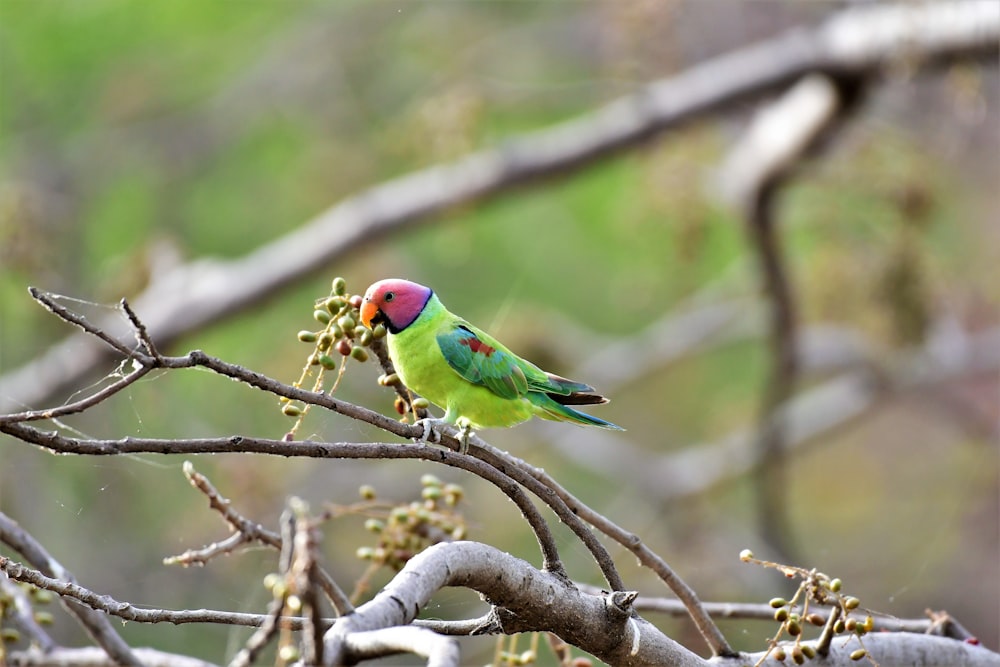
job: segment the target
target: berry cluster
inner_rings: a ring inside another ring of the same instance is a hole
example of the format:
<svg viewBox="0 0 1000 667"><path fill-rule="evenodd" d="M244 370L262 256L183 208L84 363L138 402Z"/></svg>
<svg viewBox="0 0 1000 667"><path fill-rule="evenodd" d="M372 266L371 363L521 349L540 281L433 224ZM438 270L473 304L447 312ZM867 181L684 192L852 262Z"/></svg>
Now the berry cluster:
<svg viewBox="0 0 1000 667"><path fill-rule="evenodd" d="M462 486L451 483L445 484L434 475L426 474L421 477L421 499L395 504L379 502L374 487L367 485L360 487L359 492L364 503L354 509L354 513L366 515L365 529L378 536L374 546L363 546L357 549L357 557L372 563L360 580L352 598L358 598L367 589L368 579L383 566L398 572L415 555L435 543L464 539L468 531L464 517L455 509L465 493Z"/></svg>
<svg viewBox="0 0 1000 667"><path fill-rule="evenodd" d="M862 642L862 637L874 629L874 617L869 613L862 619L855 615L860 606L860 599L842 593L842 581L817 571L756 559L748 548L740 553L740 560L777 569L788 578L800 578L801 582L791 600L775 596L768 604L775 609L774 619L780 623L779 629L773 638L769 640L769 650L757 664L761 664L768 656L782 662L789 658L798 665L827 653L832 639L837 635L855 639L860 646L849 654L852 661L868 657L871 664L876 665ZM815 642L803 643L806 625L822 628ZM828 608L825 614L810 610L810 606ZM791 644L779 643L785 635L791 638Z"/></svg>
<svg viewBox="0 0 1000 667"><path fill-rule="evenodd" d="M314 344L314 348L308 357L299 379L292 385L300 389L309 377L315 377L312 391L322 391L325 371L337 371L340 358L338 375L330 392L335 390L346 369L347 358L362 362L369 360L369 349L375 340L383 338L386 334L386 328L381 324L370 330L361 324L359 311L363 297L356 294L349 296L345 279L337 276L332 282L330 295L316 301L312 317L324 328L317 331L303 330L298 332L297 337L302 342ZM282 413L298 419L288 435L293 436L310 406L282 397Z"/></svg>

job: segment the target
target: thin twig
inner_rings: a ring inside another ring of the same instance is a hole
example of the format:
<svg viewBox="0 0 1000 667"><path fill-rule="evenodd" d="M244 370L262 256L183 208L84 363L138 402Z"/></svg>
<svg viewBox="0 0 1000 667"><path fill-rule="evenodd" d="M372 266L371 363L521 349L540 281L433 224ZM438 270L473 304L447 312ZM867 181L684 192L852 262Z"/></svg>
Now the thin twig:
<svg viewBox="0 0 1000 667"><path fill-rule="evenodd" d="M45 409L24 411L0 416L0 421L18 422L48 420L60 418L68 415L81 413L93 407L121 391L154 370L154 366L141 365L127 375L98 391L82 399L58 407Z"/></svg>
<svg viewBox="0 0 1000 667"><path fill-rule="evenodd" d="M150 336L145 325L133 310L126 299L122 298L119 303L119 305L125 313L129 321L133 328L137 343L151 356L156 359L160 358L160 354Z"/></svg>

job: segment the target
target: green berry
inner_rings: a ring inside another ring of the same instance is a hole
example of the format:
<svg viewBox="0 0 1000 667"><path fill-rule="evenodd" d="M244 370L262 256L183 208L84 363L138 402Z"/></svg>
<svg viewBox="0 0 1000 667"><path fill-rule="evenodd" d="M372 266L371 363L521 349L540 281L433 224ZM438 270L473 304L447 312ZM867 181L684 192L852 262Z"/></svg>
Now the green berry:
<svg viewBox="0 0 1000 667"><path fill-rule="evenodd" d="M333 279L332 284L332 290L334 294L338 296L342 296L346 295L346 280L342 277L338 276Z"/></svg>
<svg viewBox="0 0 1000 667"><path fill-rule="evenodd" d="M359 494L362 499L367 500L374 500L376 497L376 492L375 488L371 485L366 484L359 487Z"/></svg>
<svg viewBox="0 0 1000 667"><path fill-rule="evenodd" d="M284 415L291 417L299 417L302 413L302 409L292 403L288 403L282 407L282 411Z"/></svg>
<svg viewBox="0 0 1000 667"><path fill-rule="evenodd" d="M359 346L353 346L350 352L350 356L356 360L360 362L364 362L368 360L369 356L367 351L363 347Z"/></svg>
<svg viewBox="0 0 1000 667"><path fill-rule="evenodd" d="M300 342L312 343L317 341L317 334L314 332L306 330L298 331L297 337Z"/></svg>
<svg viewBox="0 0 1000 667"><path fill-rule="evenodd" d="M330 314L325 310L320 310L318 309L314 311L313 316L315 320L325 325L329 323L331 319Z"/></svg>
<svg viewBox="0 0 1000 667"><path fill-rule="evenodd" d="M784 607L788 605L788 601L785 599L780 597L776 597L769 600L769 605L773 608L779 608Z"/></svg>
<svg viewBox="0 0 1000 667"><path fill-rule="evenodd" d="M338 326L348 335L352 335L357 325L357 324L353 317L349 315L344 315L337 320Z"/></svg>

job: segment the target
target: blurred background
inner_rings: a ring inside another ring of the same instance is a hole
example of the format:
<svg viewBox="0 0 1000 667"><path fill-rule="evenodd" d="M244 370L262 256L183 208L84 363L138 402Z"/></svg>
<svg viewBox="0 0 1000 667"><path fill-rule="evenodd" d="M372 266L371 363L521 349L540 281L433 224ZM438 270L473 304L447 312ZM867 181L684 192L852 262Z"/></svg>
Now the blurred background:
<svg viewBox="0 0 1000 667"><path fill-rule="evenodd" d="M71 330L29 299L29 284L71 297L63 302L93 317L111 314L118 299L140 294L153 275L199 257L237 258L288 232L346 196L390 178L565 120L717 55L825 18L845 2L597 1L573 2L232 2L88 0L80 3L0 1L0 376L42 354ZM712 473L676 467L754 428L769 365L756 266L743 220L718 197L713 178L756 109L750 104L670 133L585 170L458 210L356 252L262 303L170 345L175 355L196 348L287 382L295 381L310 349L295 339L337 274L358 294L376 279L398 275L431 285L449 307L550 371L592 383L614 400L598 414L629 429L622 436L539 422L483 434L491 443L544 468L579 498L647 541L706 600L759 601L792 591L782 576L738 562L742 547L768 558L749 474L721 474L717 483L679 484ZM922 369L1000 324L997 74L994 60L916 74L901 69L875 88L849 123L780 195L777 218L803 330L850 341L848 361L807 372L798 385L810 390L879 361L891 387L897 370L913 386L872 398L856 416L801 443L789 457L785 507L798 563L839 577L864 606L904 617L921 617L927 608L948 610L994 650L1000 642L1000 477L997 368L921 384ZM270 595L260 582L275 566L275 554L261 549L189 570L162 565L162 558L224 538L229 530L183 478L181 457L58 458L0 435L0 508L38 538L87 587L139 606L263 612ZM464 486L469 535L539 564L532 537L512 504L488 484L430 463L288 460L246 455L190 457L241 512L272 527L288 495L300 495L316 508L355 501L360 483L373 484L384 499L417 498L424 472ZM279 438L290 426L274 399L206 372L188 370L153 375L85 415L62 420L75 433L95 438L248 435ZM120 629L128 641L226 662L251 633L243 628L128 624ZM366 567L353 553L374 539L350 516L328 524L324 552L333 575L348 589ZM733 321L676 356L657 351L671 325L711 308L732 308ZM352 364L336 395L391 414L392 394L377 385L375 364ZM312 412L298 436L338 441L386 438L345 418ZM569 573L578 580L600 584L599 572L578 540L556 524ZM448 590L436 597L427 617L472 617L485 607L468 591ZM627 585L649 596L667 592L625 549L610 543ZM769 623L729 621L722 627L737 648L760 650L775 629ZM647 616L693 648L703 650L688 622ZM463 644L469 665L490 662L494 640L482 637ZM87 640L59 613L54 635L69 644ZM54 405L102 384L100 375L56 400Z"/></svg>

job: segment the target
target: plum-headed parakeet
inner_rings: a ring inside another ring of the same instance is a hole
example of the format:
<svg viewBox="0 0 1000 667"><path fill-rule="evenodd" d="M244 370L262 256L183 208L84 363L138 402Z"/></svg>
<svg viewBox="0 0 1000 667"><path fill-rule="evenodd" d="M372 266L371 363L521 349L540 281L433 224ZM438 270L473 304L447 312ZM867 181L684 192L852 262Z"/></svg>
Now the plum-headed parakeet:
<svg viewBox="0 0 1000 667"><path fill-rule="evenodd" d="M620 430L619 426L576 410L569 406L603 404L609 400L593 392L592 387L548 373L516 355L490 336L449 311L429 287L401 279L387 279L374 283L367 291L360 309L362 323L370 328L382 323L388 329L387 346L397 374L407 386L445 410L444 421L465 428L510 427L536 416L546 419Z"/></svg>

